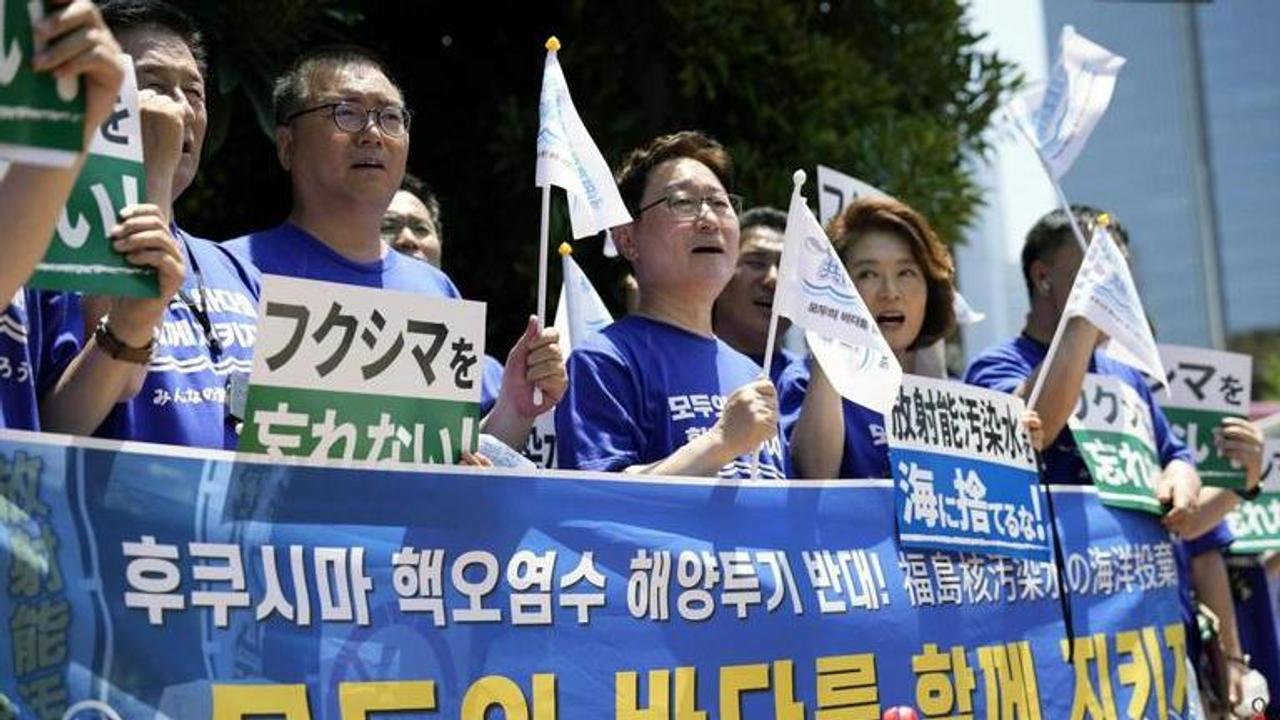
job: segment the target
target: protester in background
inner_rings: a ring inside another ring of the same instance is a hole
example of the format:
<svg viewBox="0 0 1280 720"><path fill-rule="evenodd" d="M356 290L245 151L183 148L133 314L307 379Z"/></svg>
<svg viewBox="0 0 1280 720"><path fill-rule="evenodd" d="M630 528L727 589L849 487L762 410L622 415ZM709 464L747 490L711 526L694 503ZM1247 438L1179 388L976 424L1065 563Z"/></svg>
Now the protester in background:
<svg viewBox="0 0 1280 720"><path fill-rule="evenodd" d="M783 478L785 454L777 434L777 403L775 389L752 360L715 336L712 323L712 305L733 274L738 255L740 198L732 195L732 164L728 153L718 142L699 132L687 131L659 137L631 153L617 174L620 191L635 221L612 230L619 253L630 262L641 293L636 312L620 319L575 347L569 361L570 387L555 416L560 467L604 471L727 477L749 477L753 452L766 442L760 463L760 478Z"/></svg>
<svg viewBox="0 0 1280 720"><path fill-rule="evenodd" d="M379 60L367 51L352 47L325 47L304 54L277 79L274 92L278 160L291 177L293 206L285 223L229 242L228 248L246 258L262 272L355 285L425 293L436 297L459 298L461 294L441 270L393 251L380 235L384 213L403 178L409 145L410 116L401 91ZM501 390L493 410L481 421L481 429L512 447L523 447L535 416L552 407L565 391L565 369L554 329L542 329L531 316L526 332L509 353ZM534 387L542 390L542 403L533 403Z"/></svg>
<svg viewBox="0 0 1280 720"><path fill-rule="evenodd" d="M383 241L403 254L420 259L437 268L442 268L442 253L443 231L439 201L422 180L406 172L400 188L395 194L383 217L381 232ZM483 359L480 412L483 416L490 411L495 403L502 384L503 364L488 353Z"/></svg>
<svg viewBox="0 0 1280 720"><path fill-rule="evenodd" d="M383 241L403 254L420 259L437 268L442 268L442 227L439 201L425 183L410 173L406 172L400 188L394 195L383 217L381 232Z"/></svg>
<svg viewBox="0 0 1280 720"><path fill-rule="evenodd" d="M0 327L0 427L88 433L116 402L137 392L142 372L131 353L148 356L155 327L163 308L182 280L185 268L157 206L146 204L122 207L118 225L110 231L115 247L132 264L156 270L160 297L121 299L112 306L112 316L102 323L99 333L82 346L80 339L78 305L70 294L19 289L49 246L58 217L88 154L82 152L70 168L52 169L18 165L9 170L0 189L0 227L4 228L5 261L0 268L0 296L7 299ZM84 135L85 149L113 110L123 76L123 57L97 6L84 0L70 3L51 3L56 8L32 29L38 42L48 42L46 49L32 59L34 71L82 79L86 103Z"/></svg>
<svg viewBox="0 0 1280 720"><path fill-rule="evenodd" d="M858 198L831 222L828 234L860 294L905 373L915 372L915 351L947 335L954 326L954 267L949 253L923 216L902 202L886 197ZM783 428L790 445L796 475L806 478L891 478L883 415L841 398L817 361L793 363L783 374L780 383ZM843 426L843 433L830 431Z"/></svg>
<svg viewBox="0 0 1280 720"><path fill-rule="evenodd" d="M740 220L740 252L734 274L716 301L713 314L713 325L716 336L763 366L787 218L785 212L769 207L758 207L745 211ZM770 376L776 386L782 373L797 356L781 348L781 340L790 322L779 317L773 361L770 366Z"/></svg>
<svg viewBox="0 0 1280 720"><path fill-rule="evenodd" d="M1172 432L1140 372L1095 349L1102 339L1101 333L1082 316L1068 320L1055 355L1047 369L1042 366L1083 257L1065 212L1056 210L1042 217L1028 233L1022 252L1022 268L1031 303L1022 335L981 353L968 365L965 382L1028 398L1040 372L1048 373L1034 410L1040 415L1045 437L1052 439L1042 455L1048 484L1090 484L1090 477L1066 422L1074 410L1086 373L1118 377L1132 387L1151 408L1154 441L1163 472L1157 487L1157 497L1173 506L1164 518L1167 527L1182 534L1188 529L1201 484L1190 451ZM1092 228L1101 212L1089 206L1072 206L1080 227ZM1126 248L1129 240L1123 226L1113 221L1110 226L1111 234Z"/></svg>
<svg viewBox="0 0 1280 720"><path fill-rule="evenodd" d="M1223 631L1224 643L1238 655L1234 616L1220 551L1234 539L1218 514L1199 510L1201 484L1191 451L1175 436L1140 372L1095 349L1104 338L1083 316L1068 319L1054 357L1044 368L1048 347L1064 309L1084 254L1075 239L1068 216L1058 209L1040 218L1027 235L1022 254L1022 266L1031 306L1022 335L982 353L968 367L965 381L1027 398L1040 372L1048 373L1034 410L1040 413L1046 438L1055 438L1042 454L1044 480L1052 484L1090 484L1091 478L1067 424L1088 373L1117 377L1134 389L1150 408L1154 440L1162 472L1156 487L1157 497L1170 508L1163 518L1165 525L1182 539L1173 545L1181 566L1180 587L1188 633L1188 651L1194 661L1199 661L1193 595L1210 606L1228 628ZM1076 221L1083 228L1093 228L1103 212L1088 206L1072 206ZM1124 227L1112 218L1108 229L1126 250L1129 239ZM1230 684L1233 693L1239 693L1239 675Z"/></svg>

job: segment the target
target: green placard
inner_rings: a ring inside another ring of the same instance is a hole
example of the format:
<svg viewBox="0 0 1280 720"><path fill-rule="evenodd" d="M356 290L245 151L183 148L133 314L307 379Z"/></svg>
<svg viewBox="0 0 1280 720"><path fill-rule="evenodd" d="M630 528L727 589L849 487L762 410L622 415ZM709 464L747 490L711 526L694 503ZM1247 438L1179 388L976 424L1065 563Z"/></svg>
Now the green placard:
<svg viewBox="0 0 1280 720"><path fill-rule="evenodd" d="M1230 547L1232 553L1254 553L1270 550L1280 550L1280 492L1264 492L1252 501L1244 502L1227 516L1228 525L1236 539Z"/></svg>
<svg viewBox="0 0 1280 720"><path fill-rule="evenodd" d="M476 448L479 431L479 403L387 397L363 394L265 386L251 386L249 393L239 449L247 452L368 461L456 463L465 442L468 449Z"/></svg>
<svg viewBox="0 0 1280 720"><path fill-rule="evenodd" d="M0 0L0 157L23 163L60 167L70 166L83 148L84 96L79 77L59 83L50 73L37 73L32 70L31 59L34 53L32 28L33 16L43 17L44 1Z"/></svg>
<svg viewBox="0 0 1280 720"><path fill-rule="evenodd" d="M95 133L88 155L61 215L48 250L29 282L31 286L45 289L84 292L92 294L143 297L156 297L159 292L155 269L131 265L123 255L112 249L109 231L117 224L119 213L124 207L144 201L146 193L139 104L131 60L126 56L126 77L112 115Z"/></svg>
<svg viewBox="0 0 1280 720"><path fill-rule="evenodd" d="M1220 454L1215 438L1224 418L1240 416L1218 411L1171 407L1165 407L1165 414L1170 424L1195 455L1196 467L1204 485L1244 489L1246 481L1243 467L1237 467L1227 458Z"/></svg>
<svg viewBox="0 0 1280 720"><path fill-rule="evenodd" d="M1150 407L1134 389L1117 377L1090 374L1085 377L1076 410L1068 420L1068 425L1102 502L1110 506L1159 514L1163 512L1155 494L1155 485L1161 473L1161 465L1156 452Z"/></svg>
<svg viewBox="0 0 1280 720"><path fill-rule="evenodd" d="M1073 435L1102 501L1110 506L1143 511L1158 515L1162 514L1162 508L1155 495L1153 480L1160 468L1158 457L1150 447L1133 434L1105 431L1074 430Z"/></svg>
<svg viewBox="0 0 1280 720"><path fill-rule="evenodd" d="M142 164L105 156L90 155L70 196L50 247L27 284L43 289L77 291L91 294L154 297L158 295L157 276L152 268L134 266L111 247L111 239L106 233L116 224L119 211L127 205L138 203L146 189Z"/></svg>

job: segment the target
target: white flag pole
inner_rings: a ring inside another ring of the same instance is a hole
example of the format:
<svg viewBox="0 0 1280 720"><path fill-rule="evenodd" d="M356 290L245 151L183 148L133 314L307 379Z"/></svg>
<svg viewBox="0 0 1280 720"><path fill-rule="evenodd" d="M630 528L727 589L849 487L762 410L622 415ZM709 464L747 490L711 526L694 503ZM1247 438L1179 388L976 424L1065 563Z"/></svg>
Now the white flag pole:
<svg viewBox="0 0 1280 720"><path fill-rule="evenodd" d="M762 378L767 379L771 377L771 366L774 353L779 314L778 309L778 304L774 302L771 309L771 316L763 363ZM793 173L793 193L799 193L807 178L805 170L799 169ZM758 479L760 448L753 455L750 478L753 480ZM782 271L781 262L778 271L780 276Z"/></svg>
<svg viewBox="0 0 1280 720"><path fill-rule="evenodd" d="M539 256L539 275L537 295L537 313L539 329L544 329L546 325L546 309L548 264L550 185L542 185ZM544 399L540 388L534 387L532 400L535 405L540 405Z"/></svg>
<svg viewBox="0 0 1280 720"><path fill-rule="evenodd" d="M1061 207L1067 216L1074 235L1083 253L1087 248L1087 243L1072 211L1070 204L1048 164L1044 159L1034 138L1029 134L1021 121L1011 113L1009 113L1010 121L1032 149L1051 183Z"/></svg>

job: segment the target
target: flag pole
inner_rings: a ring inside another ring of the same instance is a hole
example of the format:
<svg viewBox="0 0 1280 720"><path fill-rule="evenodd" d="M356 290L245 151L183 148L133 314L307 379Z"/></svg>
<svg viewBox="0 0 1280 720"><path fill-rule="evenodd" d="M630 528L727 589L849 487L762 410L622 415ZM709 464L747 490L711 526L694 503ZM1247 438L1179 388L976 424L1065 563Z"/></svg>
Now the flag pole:
<svg viewBox="0 0 1280 720"><path fill-rule="evenodd" d="M542 188L540 230L539 259L539 269L537 299L537 314L539 330L545 329L546 323L546 307L548 264L550 186L545 184ZM535 386L533 392L533 401L535 405L541 405L543 398L541 389Z"/></svg>
<svg viewBox="0 0 1280 720"><path fill-rule="evenodd" d="M779 313L777 303L773 302L771 309L771 316L763 363L762 380L771 378L771 368L775 347ZM798 168L793 174L793 193L798 193L803 186L807 177L805 171ZM758 480L760 448L753 455L750 478L753 480ZM782 270L780 261L779 276Z"/></svg>
<svg viewBox="0 0 1280 720"><path fill-rule="evenodd" d="M1068 319L1065 310L1060 317L1054 334L1032 391L1027 403L1027 407L1034 410L1034 406L1042 391L1049 364L1055 355L1065 328ZM1098 216L1098 224L1104 227L1109 226L1110 218L1105 212ZM1078 234L1079 230L1076 226L1073 213L1068 209L1067 213L1072 219L1072 225Z"/></svg>
<svg viewBox="0 0 1280 720"><path fill-rule="evenodd" d="M1033 150L1042 168L1045 172L1054 190L1056 196L1061 207L1067 216L1074 235L1082 252L1087 249L1087 243L1073 213L1069 202L1056 178L1041 153L1037 144L1022 123L1012 113L1008 113L1010 121L1018 132Z"/></svg>

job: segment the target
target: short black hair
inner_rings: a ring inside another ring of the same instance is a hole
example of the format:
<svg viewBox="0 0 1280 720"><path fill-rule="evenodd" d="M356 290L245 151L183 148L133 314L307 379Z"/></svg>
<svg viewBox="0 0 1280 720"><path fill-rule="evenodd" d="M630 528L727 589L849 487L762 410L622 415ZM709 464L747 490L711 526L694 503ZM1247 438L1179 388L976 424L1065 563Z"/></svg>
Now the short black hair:
<svg viewBox="0 0 1280 720"><path fill-rule="evenodd" d="M716 175L726 192L733 192L733 165L729 153L718 141L701 131L689 130L659 136L628 154L615 174L615 178L624 203L633 216L639 215L639 206L651 171L663 162L683 158L693 159L705 165Z"/></svg>
<svg viewBox="0 0 1280 720"><path fill-rule="evenodd" d="M787 218L787 214L776 208L765 206L758 206L745 211L740 218L740 230L743 234L750 228L760 226L775 230L781 233L785 233Z"/></svg>
<svg viewBox="0 0 1280 720"><path fill-rule="evenodd" d="M379 71L403 94L399 84L391 73L386 63L375 52L359 46L347 44L317 46L306 51L295 59L275 80L272 97L275 121L279 125L284 125L290 116L299 110L311 94L311 83L317 70L348 65L360 65L372 67Z"/></svg>
<svg viewBox="0 0 1280 720"><path fill-rule="evenodd" d="M173 34L183 41L194 58L203 76L207 68L207 53L202 33L193 19L183 11L161 0L108 0L99 7L104 21L114 35L134 30L158 29Z"/></svg>
<svg viewBox="0 0 1280 720"><path fill-rule="evenodd" d="M1022 270L1029 297L1034 295L1033 283L1030 272L1032 264L1037 260L1043 261L1054 253L1065 243L1069 241L1074 242L1074 235L1069 217L1062 209L1058 208L1042 216L1028 232L1021 254ZM1071 210L1082 232L1088 237L1101 215L1107 214L1109 221L1108 227L1112 236L1123 246L1130 244L1127 231L1112 214L1090 205L1072 204Z"/></svg>
<svg viewBox="0 0 1280 720"><path fill-rule="evenodd" d="M427 183L411 173L406 171L400 189L417 197L425 206L432 222L435 226L437 236L443 244L440 204L435 194Z"/></svg>

